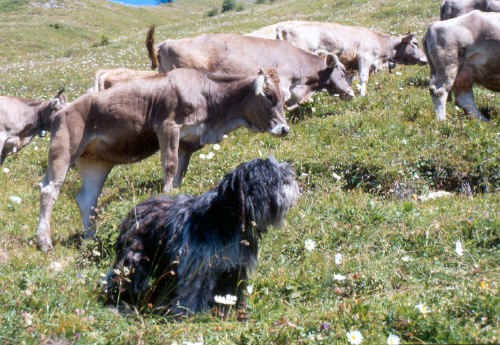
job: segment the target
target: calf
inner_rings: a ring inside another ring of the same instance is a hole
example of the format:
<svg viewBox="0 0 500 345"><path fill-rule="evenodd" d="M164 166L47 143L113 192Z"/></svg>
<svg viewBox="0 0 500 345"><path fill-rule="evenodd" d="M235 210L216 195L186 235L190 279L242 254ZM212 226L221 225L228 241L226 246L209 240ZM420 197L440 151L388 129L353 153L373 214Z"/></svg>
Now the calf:
<svg viewBox="0 0 500 345"><path fill-rule="evenodd" d="M324 51L336 54L348 70L358 70L360 81L360 95L365 97L369 74L381 69L385 66L391 66L397 63L408 65L418 64L423 65L427 63L424 52L419 48L418 41L414 34L408 34L404 36L393 36L373 31L363 27L350 26L333 23L298 21L290 21L276 24L276 35L278 39L285 40L297 47L313 52Z"/></svg>
<svg viewBox="0 0 500 345"><path fill-rule="evenodd" d="M292 46L286 42L233 34L213 34L203 35L193 38L187 38L175 40L167 40L159 44L158 49L154 51L154 26L149 30L146 42L153 68L159 67L159 72L166 72L176 67L187 67L217 72L240 74L251 74L256 65L263 68L276 68L278 72L282 91L285 95L286 106L292 108L308 100L315 91L327 89L330 94L337 93L346 98L352 98L354 93L346 79L344 66L340 63L334 54L328 54L323 58Z"/></svg>
<svg viewBox="0 0 500 345"><path fill-rule="evenodd" d="M0 96L0 166L9 154L17 152L29 143L36 134L49 130L49 119L52 114L61 108L65 102L65 98L62 94L65 89L61 89L54 98L47 101L28 100L22 98L7 96Z"/></svg>
<svg viewBox="0 0 500 345"><path fill-rule="evenodd" d="M450 19L465 14L474 10L479 10L487 12L500 12L500 0L445 0L441 2L440 11L440 19L443 20Z"/></svg>
<svg viewBox="0 0 500 345"><path fill-rule="evenodd" d="M500 13L488 13L475 10L463 16L431 24L424 37L424 48L429 61L430 69L430 89L438 121L446 119L446 100L451 90L456 96L456 102L465 112L485 121L486 119L475 106L473 95L472 84L477 83L493 91L500 91L500 64L498 60L500 53Z"/></svg>
<svg viewBox="0 0 500 345"><path fill-rule="evenodd" d="M287 135L289 128L283 114L283 96L279 88L279 81L275 71L260 72L251 77L213 75L191 69L177 69L164 76L141 79L122 84L101 92L85 94L55 114L51 119L51 138L47 171L41 185L40 214L37 232L39 248L45 252L52 248L50 236L50 217L52 208L71 164L75 164L82 180L82 186L77 197L86 237L93 236L90 220L106 177L114 165L137 162L151 155L160 149L164 180L163 191L168 193L172 186L179 186L193 152L207 144L220 142L224 134L243 126L258 132L269 132L278 136Z"/></svg>
<svg viewBox="0 0 500 345"><path fill-rule="evenodd" d="M156 77L158 73L154 71L149 71L135 70L127 68L117 68L113 69L100 69L96 72L94 80L94 87L90 90L94 92L99 92L106 89L110 88L117 84L130 81L136 79L151 77Z"/></svg>

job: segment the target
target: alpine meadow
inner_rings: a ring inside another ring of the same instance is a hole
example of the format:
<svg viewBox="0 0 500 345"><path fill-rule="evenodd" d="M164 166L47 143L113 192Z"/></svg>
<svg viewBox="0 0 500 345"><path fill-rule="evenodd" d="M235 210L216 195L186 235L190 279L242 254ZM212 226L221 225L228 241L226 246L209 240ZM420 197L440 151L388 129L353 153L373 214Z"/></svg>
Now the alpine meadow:
<svg viewBox="0 0 500 345"><path fill-rule="evenodd" d="M144 310L109 307L103 301L103 281L114 260L119 226L133 206L162 192L163 180L159 153L135 164L115 166L104 184L96 212L96 240L83 240L83 226L75 198L81 183L77 170L71 167L52 211L52 250L46 254L36 248L36 233L40 203L40 186L47 166L50 135L35 138L23 150L6 158L0 169L0 344L360 344L496 344L500 342L500 194L500 99L496 93L478 86L474 88L475 102L490 121L479 121L468 116L452 102L447 102L447 120L437 122L429 89L429 66L397 66L393 71L381 70L369 78L367 96L359 97L357 76L352 80L356 96L351 101L317 92L311 101L286 114L290 133L282 138L241 128L228 134L219 144L211 144L194 153L181 186L169 194L199 195L209 190L242 162L271 156L291 164L296 173L301 195L281 227L271 227L261 238L256 270L250 274L246 291L248 320L238 321L238 310L228 307L223 314L216 309L181 319ZM91 88L97 69L125 67L140 70L151 69L145 41L149 25L156 24L155 42L210 33L246 33L284 20L310 20L360 26L395 35L415 33L420 43L429 24L439 20L439 0L307 0L241 1L235 10L221 11L223 0L181 0L152 7L125 6L103 0L0 0L0 94L47 101L63 86L69 103Z"/></svg>

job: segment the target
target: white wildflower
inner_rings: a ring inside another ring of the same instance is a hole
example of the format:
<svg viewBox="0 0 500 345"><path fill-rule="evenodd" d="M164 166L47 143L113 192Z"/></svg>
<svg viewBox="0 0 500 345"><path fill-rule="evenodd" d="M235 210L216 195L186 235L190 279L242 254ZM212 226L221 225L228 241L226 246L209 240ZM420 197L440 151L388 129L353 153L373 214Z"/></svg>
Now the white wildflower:
<svg viewBox="0 0 500 345"><path fill-rule="evenodd" d="M341 180L341 176L340 176L334 172L333 171L332 176L336 181L337 181Z"/></svg>
<svg viewBox="0 0 500 345"><path fill-rule="evenodd" d="M363 341L363 337L360 331L356 330L352 331L347 333L348 342L351 344L355 345L359 345Z"/></svg>
<svg viewBox="0 0 500 345"><path fill-rule="evenodd" d="M225 134L223 136L224 139L228 138L228 136L229 135Z"/></svg>
<svg viewBox="0 0 500 345"><path fill-rule="evenodd" d="M37 145L36 145L33 147L34 151L38 151L38 149L39 149Z"/></svg>
<svg viewBox="0 0 500 345"><path fill-rule="evenodd" d="M420 196L417 198L421 201L425 201L432 200L440 198L448 197L452 196L452 193L445 191L436 191L434 192L429 192L428 194Z"/></svg>
<svg viewBox="0 0 500 345"><path fill-rule="evenodd" d="M420 303L415 306L419 311L420 312L425 315L426 313L427 315L430 311L430 310L425 304L421 303Z"/></svg>
<svg viewBox="0 0 500 345"><path fill-rule="evenodd" d="M3 173L8 174L10 171L10 169L6 167L2 169Z"/></svg>
<svg viewBox="0 0 500 345"><path fill-rule="evenodd" d="M341 265L343 262L343 257L341 253L336 253L334 257L334 261L336 265Z"/></svg>
<svg viewBox="0 0 500 345"><path fill-rule="evenodd" d="M198 341L193 342L187 341L183 341L183 345L204 345L204 342L202 337L200 336L198 340Z"/></svg>
<svg viewBox="0 0 500 345"><path fill-rule="evenodd" d="M228 294L224 296L216 295L214 297L214 301L219 304L228 305L235 305L237 300L237 297L233 295Z"/></svg>
<svg viewBox="0 0 500 345"><path fill-rule="evenodd" d="M23 311L22 310L21 314L23 318L24 322L27 326L31 326L33 323L33 315L27 312Z"/></svg>
<svg viewBox="0 0 500 345"><path fill-rule="evenodd" d="M402 73L398 71L394 73L398 76L401 76L402 74Z"/></svg>
<svg viewBox="0 0 500 345"><path fill-rule="evenodd" d="M334 280L339 281L344 281L346 278L347 277L341 274L334 274L333 277Z"/></svg>
<svg viewBox="0 0 500 345"><path fill-rule="evenodd" d="M404 262L408 262L412 260L412 258L410 256L406 255L404 256L400 259Z"/></svg>
<svg viewBox="0 0 500 345"><path fill-rule="evenodd" d="M11 196L9 197L9 201L11 201L13 203L17 204L21 204L22 200L19 196Z"/></svg>
<svg viewBox="0 0 500 345"><path fill-rule="evenodd" d="M315 241L311 239L306 239L304 243L306 251L312 252L316 247L316 243Z"/></svg>
<svg viewBox="0 0 500 345"><path fill-rule="evenodd" d="M253 285L247 285L246 289L248 294L251 295L253 293L254 289Z"/></svg>
<svg viewBox="0 0 500 345"><path fill-rule="evenodd" d="M205 160L207 159L207 155L202 153L199 155L199 157L200 159Z"/></svg>
<svg viewBox="0 0 500 345"><path fill-rule="evenodd" d="M462 244L460 240L457 240L455 243L455 252L459 257L463 256L463 248Z"/></svg>
<svg viewBox="0 0 500 345"><path fill-rule="evenodd" d="M60 262L54 261L50 263L49 268L51 270L55 272L58 272L62 271L63 267L63 266Z"/></svg>
<svg viewBox="0 0 500 345"><path fill-rule="evenodd" d="M396 335L392 334L390 334L387 339L387 345L399 345L400 343L400 337Z"/></svg>
<svg viewBox="0 0 500 345"><path fill-rule="evenodd" d="M214 144L213 147L214 150L217 151L221 149L221 146L218 144Z"/></svg>

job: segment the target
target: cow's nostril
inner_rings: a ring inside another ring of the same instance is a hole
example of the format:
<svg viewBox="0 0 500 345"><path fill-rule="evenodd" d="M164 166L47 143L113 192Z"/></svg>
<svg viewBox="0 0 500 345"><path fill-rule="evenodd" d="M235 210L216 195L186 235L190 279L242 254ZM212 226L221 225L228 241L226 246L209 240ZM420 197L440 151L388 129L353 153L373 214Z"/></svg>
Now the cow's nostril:
<svg viewBox="0 0 500 345"><path fill-rule="evenodd" d="M282 129L281 134L283 135L287 135L289 132L289 127L287 126L283 126Z"/></svg>

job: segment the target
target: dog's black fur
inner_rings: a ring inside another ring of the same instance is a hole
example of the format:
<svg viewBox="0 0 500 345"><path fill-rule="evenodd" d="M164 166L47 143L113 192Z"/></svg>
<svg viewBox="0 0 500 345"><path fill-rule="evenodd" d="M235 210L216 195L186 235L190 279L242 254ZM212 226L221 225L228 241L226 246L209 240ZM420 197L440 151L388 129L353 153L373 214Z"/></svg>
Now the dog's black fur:
<svg viewBox="0 0 500 345"><path fill-rule="evenodd" d="M112 270L107 274L106 293L110 303L117 304L122 301L140 308L147 306L177 315L184 315L207 310L213 306L215 295L237 295L239 307L244 307L244 291L248 273L256 266L259 240L269 225L279 225L287 212L294 204L299 194L294 171L287 163L279 163L272 158L264 160L256 159L242 164L226 176L214 189L197 197L182 195L175 197L163 196L152 198L136 206L120 226L120 234L115 246L117 256Z"/></svg>

